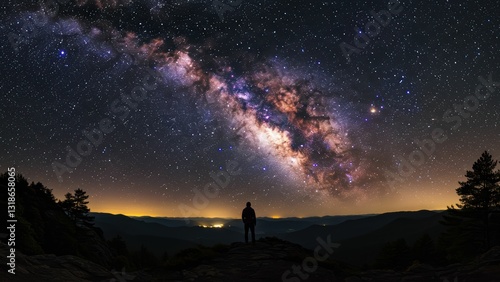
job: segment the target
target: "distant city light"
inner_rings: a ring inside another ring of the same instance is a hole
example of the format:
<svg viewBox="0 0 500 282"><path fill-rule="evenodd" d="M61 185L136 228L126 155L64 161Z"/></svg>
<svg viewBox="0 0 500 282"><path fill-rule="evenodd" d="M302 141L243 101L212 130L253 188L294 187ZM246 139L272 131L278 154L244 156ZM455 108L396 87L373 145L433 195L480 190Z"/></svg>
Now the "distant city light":
<svg viewBox="0 0 500 282"><path fill-rule="evenodd" d="M199 227L206 228L223 228L224 226L224 224L215 224L213 225L198 225Z"/></svg>

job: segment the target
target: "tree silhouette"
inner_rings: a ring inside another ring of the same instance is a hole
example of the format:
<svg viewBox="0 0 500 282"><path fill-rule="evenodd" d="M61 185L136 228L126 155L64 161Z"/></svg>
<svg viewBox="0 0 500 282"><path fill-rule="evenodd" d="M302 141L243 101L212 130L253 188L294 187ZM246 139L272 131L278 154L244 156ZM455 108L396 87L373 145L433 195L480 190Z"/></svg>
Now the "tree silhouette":
<svg viewBox="0 0 500 282"><path fill-rule="evenodd" d="M51 189L49 189L39 182L29 184L26 178L19 174L16 177L16 217L17 221L16 228L16 249L25 254L31 255L42 254L46 253L60 255L79 255L79 248L89 248L84 244L78 244L77 233L75 224L61 208L53 194ZM9 175L6 173L0 175L0 186L7 184ZM2 201L0 196L0 206L2 206Z"/></svg>
<svg viewBox="0 0 500 282"><path fill-rule="evenodd" d="M70 218L72 218L76 223L81 224L88 226L92 226L93 224L94 217L89 215L90 210L87 205L89 203L87 200L89 196L81 189L79 188L74 191L74 195L67 193L64 201L60 202L61 207L63 208Z"/></svg>
<svg viewBox="0 0 500 282"><path fill-rule="evenodd" d="M473 253L487 250L496 242L492 242L492 226L490 219L492 214L499 211L500 207L500 170L495 170L497 163L486 150L477 161L472 165L472 171L468 170L465 175L467 181L459 182L460 187L455 190L460 197L460 203L456 205L456 209L453 205L447 209L448 215L444 216L444 220L442 223L450 227L447 234L449 240L448 247L455 249L462 253L461 257L468 256L462 252L468 251ZM470 246L462 248L466 244Z"/></svg>
<svg viewBox="0 0 500 282"><path fill-rule="evenodd" d="M426 232L418 239L416 241L413 246L412 250L413 258L423 263L435 264L437 260L437 252L432 239Z"/></svg>
<svg viewBox="0 0 500 282"><path fill-rule="evenodd" d="M118 255L128 256L129 254L127 246L124 240L120 235L117 235L108 241L108 245L112 248L114 252Z"/></svg>
<svg viewBox="0 0 500 282"><path fill-rule="evenodd" d="M482 155L473 165L473 170L466 172L467 181L458 183L462 186L456 189L458 195L461 196L460 200L461 204L457 204L457 207L461 209L463 214L467 213L473 216L487 214L500 206L500 170L494 171L497 163L486 150Z"/></svg>
<svg viewBox="0 0 500 282"><path fill-rule="evenodd" d="M66 193L65 196L65 200L61 202L60 201L60 205L69 217L74 221L76 220L72 212L73 208L75 204L73 195L70 193Z"/></svg>
<svg viewBox="0 0 500 282"><path fill-rule="evenodd" d="M411 250L404 239L402 238L395 241L390 241L385 244L378 254L376 258L374 263L374 267L381 269L385 269L402 270L409 266L411 259Z"/></svg>

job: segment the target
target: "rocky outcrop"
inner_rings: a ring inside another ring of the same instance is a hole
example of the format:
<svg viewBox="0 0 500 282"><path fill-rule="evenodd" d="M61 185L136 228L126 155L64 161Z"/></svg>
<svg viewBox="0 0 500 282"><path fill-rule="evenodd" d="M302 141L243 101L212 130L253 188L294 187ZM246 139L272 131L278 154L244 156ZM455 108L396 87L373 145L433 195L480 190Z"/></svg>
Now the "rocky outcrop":
<svg viewBox="0 0 500 282"><path fill-rule="evenodd" d="M303 259L312 253L298 245L276 239L263 239L254 244L235 243L221 248L205 248L210 251L210 256L183 267L160 268L139 272L127 273L125 269L121 271L110 271L101 266L87 260L72 256L39 255L31 256L26 256L21 253L16 253L16 275L10 275L8 281L127 281L240 281L282 281L283 272L290 271L289 281L297 281L290 278L298 276L292 273L294 265L299 266L303 264ZM334 271L321 266L310 265L316 268L312 273L301 271L308 277L308 281L336 281ZM0 252L2 256L7 255L7 245L0 243ZM6 269L1 270L5 273Z"/></svg>
<svg viewBox="0 0 500 282"><path fill-rule="evenodd" d="M234 243L210 258L201 261L196 265L179 270L167 271L163 271L153 274L153 281L239 281L243 282L258 281L303 281L295 274L293 274L293 267L302 267L304 258L309 257L312 259L312 253L298 245L277 239L273 238L265 238L258 241L254 244ZM309 259L307 267L316 268L311 274L301 269L302 274L307 276L307 281L341 281L336 279L335 272L321 265L314 265ZM291 272L288 276L283 274L287 271ZM285 276L285 280L281 279Z"/></svg>
<svg viewBox="0 0 500 282"><path fill-rule="evenodd" d="M203 264L193 268L185 270L183 273L187 281L200 281L208 277L212 277L214 281L281 281L283 276L292 281L292 277L298 277L293 273L293 265L301 266L302 262L300 254L296 259L290 257L290 254L299 253L303 252L300 246L286 243L263 241L258 242L254 245L248 245L241 243L232 244L227 253L207 264ZM310 281L335 281L335 272L319 266L311 275L302 269L303 275L306 275ZM290 275L284 275L285 271L290 271Z"/></svg>
<svg viewBox="0 0 500 282"><path fill-rule="evenodd" d="M295 267L303 266L304 258L310 257L314 254L298 245L272 238L260 239L255 245L248 245L241 243L233 243L223 252L209 259L202 261L196 265L180 270L156 273L152 273L152 281L288 281L292 282L305 281L374 282L478 282L500 282L500 247L494 247L475 261L467 264L454 264L444 267L434 267L424 264L414 264L405 271L399 272L388 270L374 270L359 272L337 262L327 261L320 263L317 268L309 273L301 269L302 273L307 275L307 279L293 273ZM284 271L291 271L290 275L283 276Z"/></svg>
<svg viewBox="0 0 500 282"><path fill-rule="evenodd" d="M101 229L82 226L79 227L78 240L79 244L83 247L80 251L84 257L98 264L106 267L110 266L113 256L106 243L102 234L99 234L100 230Z"/></svg>
<svg viewBox="0 0 500 282"><path fill-rule="evenodd" d="M63 282L74 281L109 281L115 277L110 271L99 265L84 259L75 256L67 255L63 256L47 255L40 255L28 256L16 251L15 275L7 273L6 265L2 265L1 269L2 273L2 281L18 281L22 282L31 281L59 281ZM2 257L7 257L8 246L0 241L0 253Z"/></svg>
<svg viewBox="0 0 500 282"><path fill-rule="evenodd" d="M464 282L468 281L479 282L500 282L500 247L498 246L491 249L480 257L475 261L467 264L454 264L443 267L439 267L435 268L431 266L423 264L415 264L410 267L404 272L398 272L387 270L375 270L367 271L355 276L346 277L345 282L359 282L364 281L379 282Z"/></svg>
<svg viewBox="0 0 500 282"><path fill-rule="evenodd" d="M233 243L228 246L193 249L180 256L174 256L171 260L171 264L164 267L129 273L125 269L118 271L111 271L102 266L81 258L73 256L64 256L46 255L26 256L21 253L16 253L16 275L8 275L7 281L134 281L138 282L147 281L208 281L212 282L233 281L245 282L256 281L285 281L296 282L300 281L359 282L369 281L374 282L474 282L478 281L491 282L500 282L500 247L496 247L479 257L476 261L466 264L455 264L438 268L423 264L414 264L403 272L399 272L388 270L374 270L359 272L337 262L327 260L318 264L313 263L313 252L295 244L273 238L260 239L256 244ZM7 256L7 245L0 243L0 256ZM6 273L6 266L1 266L1 272Z"/></svg>

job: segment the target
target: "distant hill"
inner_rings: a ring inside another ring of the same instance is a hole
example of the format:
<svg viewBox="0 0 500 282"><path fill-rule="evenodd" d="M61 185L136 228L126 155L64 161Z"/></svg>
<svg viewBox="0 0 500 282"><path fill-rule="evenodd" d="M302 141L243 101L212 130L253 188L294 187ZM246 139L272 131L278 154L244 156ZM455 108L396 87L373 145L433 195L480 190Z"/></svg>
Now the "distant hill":
<svg viewBox="0 0 500 282"><path fill-rule="evenodd" d="M226 243L242 240L242 234L226 228L205 228L193 226L169 227L159 223L151 222L147 222L122 215L116 215L101 213L91 213L95 218L95 226L103 230L105 238L109 240L115 236L120 235L131 249L136 251L142 244L156 255L161 256L165 251L169 254L173 254L185 248L194 246L198 244L209 246L216 244Z"/></svg>
<svg viewBox="0 0 500 282"><path fill-rule="evenodd" d="M281 237L279 234L295 232L309 227L313 225L335 225L347 221L369 217L372 215L351 215L347 216L331 216L317 217L295 218L282 218L278 219L268 218L258 218L256 232L264 236L276 236ZM243 223L239 220L234 220L227 223L239 229L237 230L243 230Z"/></svg>
<svg viewBox="0 0 500 282"><path fill-rule="evenodd" d="M398 212L386 213L370 217L353 220L349 220L336 225L328 226L324 226L314 225L299 231L285 234L280 234L279 237L311 249L318 245L317 238L326 238L330 236L332 242L340 243L341 247L333 254L333 257L353 264L362 265L366 263L371 263L382 247L388 241L392 241L403 237L410 245L418 238L426 233L435 241L440 233L444 228L439 222L442 218L442 212L422 210L414 212Z"/></svg>
<svg viewBox="0 0 500 282"><path fill-rule="evenodd" d="M104 213L91 213L95 218L95 226L103 230L105 238L109 240L118 235L122 237L132 250L137 250L143 245L156 255L161 256L165 251L169 254L173 254L183 249L200 244L209 246L244 240L242 222L238 219L206 218L192 218L188 220L181 218L147 217L130 217L123 215L116 215ZM330 216L320 217L276 219L268 218L259 218L256 231L257 238L265 236L275 236L282 237L281 234L309 228L312 225L321 224L330 225L371 216L367 215L355 215L353 216ZM216 224L224 224L224 228L202 228L198 225L214 225Z"/></svg>
<svg viewBox="0 0 500 282"><path fill-rule="evenodd" d="M367 263L372 263L381 249L383 245L389 241L394 241L400 238L404 238L410 247L413 243L424 234L428 234L431 238L436 243L440 234L445 230L445 227L438 222L442 219L442 213L428 213L428 216L422 217L427 212L419 212L418 214L397 218L382 227L375 230L356 237L343 239L335 241L341 244L336 253L332 257L352 264L361 265Z"/></svg>
<svg viewBox="0 0 500 282"><path fill-rule="evenodd" d="M333 240L338 241L360 236L371 232L383 227L393 221L402 218L407 218L420 219L430 217L436 215L438 212L423 210L422 211L410 212L392 212L358 219L348 220L335 225L313 225L298 231L285 234L280 234L279 237L284 239L301 245L308 248L313 248L317 245L316 238L319 237L326 238L329 234Z"/></svg>
<svg viewBox="0 0 500 282"><path fill-rule="evenodd" d="M373 215L342 215L340 216L333 216L313 217L299 218L293 217L274 219L276 218L260 217L258 219L258 227L255 231L259 234L266 235L271 235L296 231L303 229L312 225L334 225L345 221L368 217ZM129 217L146 222L152 222L161 224L170 227L192 226L221 224L237 232L242 232L243 228L243 222L239 219L215 218L191 218L187 219L183 218L178 218L156 217L143 216L139 217Z"/></svg>
<svg viewBox="0 0 500 282"><path fill-rule="evenodd" d="M129 216L130 218L146 222L155 223L161 224L170 227L192 226L197 226L196 222L191 219L188 220L183 218L173 218L161 217L141 216Z"/></svg>
<svg viewBox="0 0 500 282"><path fill-rule="evenodd" d="M374 215L338 216L276 219L266 218L259 218L257 228L257 238L271 235L300 245L309 249L313 249L318 245L317 238L326 239L329 235L331 240L342 245L334 256L340 260L356 264L371 263L386 241L404 238L410 244L426 232L435 240L443 228L439 223L441 212L423 210L415 212L396 212ZM176 253L183 249L201 244L207 246L243 241L243 226L240 220L234 219L210 218L192 218L187 221L181 218L130 217L103 213L91 213L95 218L95 225L102 229L107 240L120 235L132 250L137 250L143 245L159 257L165 252L171 255ZM202 228L197 225L213 225L224 224L224 228Z"/></svg>

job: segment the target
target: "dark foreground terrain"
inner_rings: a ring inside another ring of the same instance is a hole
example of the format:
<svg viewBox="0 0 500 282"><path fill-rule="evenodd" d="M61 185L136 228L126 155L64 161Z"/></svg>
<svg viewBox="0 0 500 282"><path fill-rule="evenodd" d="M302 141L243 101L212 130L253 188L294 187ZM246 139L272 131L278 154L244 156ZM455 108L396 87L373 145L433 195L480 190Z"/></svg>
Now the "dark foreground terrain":
<svg viewBox="0 0 500 282"><path fill-rule="evenodd" d="M428 265L416 263L404 271L398 272L387 270L379 270L361 271L334 260L321 261L316 268L313 252L291 243L275 238L262 238L254 245L237 242L229 245L218 245L210 248L206 247L200 247L188 249L174 256L164 266L129 273L124 269L110 271L101 266L84 259L75 256L35 255L30 257L17 252L16 259L16 275L10 275L6 278L6 271L2 268L2 281L149 281L308 281L344 281L348 282L367 281L389 282L394 281L434 281L438 282L451 281L471 281L500 282L500 247L494 247L475 261L467 264L455 264L444 267L434 268ZM7 251L7 246L1 242L0 247L1 256L5 258ZM300 270L302 274L294 274L294 268ZM303 270L304 260L306 270L314 270L310 273Z"/></svg>

